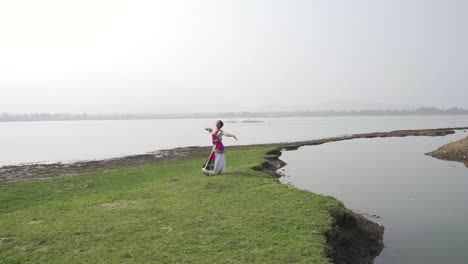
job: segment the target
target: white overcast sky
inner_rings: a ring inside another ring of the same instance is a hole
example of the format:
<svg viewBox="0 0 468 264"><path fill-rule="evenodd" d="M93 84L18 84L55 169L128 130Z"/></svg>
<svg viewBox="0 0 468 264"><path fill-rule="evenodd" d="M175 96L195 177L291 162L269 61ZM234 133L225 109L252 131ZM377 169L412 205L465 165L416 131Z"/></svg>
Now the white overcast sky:
<svg viewBox="0 0 468 264"><path fill-rule="evenodd" d="M331 102L362 102L418 106L427 105L442 107L460 106L468 107L468 0L320 0L244 0L221 1L169 0L164 1L114 0L12 0L0 2L0 112L28 113L33 112L77 112L100 113L124 112L141 113L251 111L262 109L275 110L273 106L305 109Z"/></svg>

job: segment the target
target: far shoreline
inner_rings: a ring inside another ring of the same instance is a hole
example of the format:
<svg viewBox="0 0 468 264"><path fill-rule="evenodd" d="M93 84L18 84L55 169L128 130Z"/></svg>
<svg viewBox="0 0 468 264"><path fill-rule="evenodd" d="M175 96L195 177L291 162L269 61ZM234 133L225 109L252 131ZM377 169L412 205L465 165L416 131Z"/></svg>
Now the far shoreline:
<svg viewBox="0 0 468 264"><path fill-rule="evenodd" d="M196 113L192 114L178 113L159 114L121 113L100 114L86 113L81 114L59 113L34 113L28 114L6 113L0 113L0 124L7 123L66 122L71 121L75 122L82 121L127 121L150 120L162 120L205 119L221 118L226 119L243 119L280 118L322 118L345 117L410 117L433 116L468 116L468 110L461 108L440 109L436 108L422 108L410 110L375 110L371 109L363 110L317 110L311 111L307 110L301 111L269 112L231 112L209 113Z"/></svg>

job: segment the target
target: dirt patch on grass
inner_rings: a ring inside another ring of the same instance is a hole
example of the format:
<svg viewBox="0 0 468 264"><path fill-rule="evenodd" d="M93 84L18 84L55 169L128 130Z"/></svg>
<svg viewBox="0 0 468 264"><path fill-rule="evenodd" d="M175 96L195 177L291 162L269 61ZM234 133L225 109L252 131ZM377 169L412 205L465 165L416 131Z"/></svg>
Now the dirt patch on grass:
<svg viewBox="0 0 468 264"><path fill-rule="evenodd" d="M139 204L137 201L127 200L118 200L120 201L115 201L110 203L106 203L99 205L103 208L107 210L123 209L125 208L138 207L138 203Z"/></svg>
<svg viewBox="0 0 468 264"><path fill-rule="evenodd" d="M31 225L35 225L43 223L43 221L39 220L31 220L33 221L26 222L26 224Z"/></svg>
<svg viewBox="0 0 468 264"><path fill-rule="evenodd" d="M464 163L467 168L468 166L468 137L465 138L454 142L452 142L442 146L436 150L431 152L425 154L427 155L444 160L452 161L456 161Z"/></svg>
<svg viewBox="0 0 468 264"><path fill-rule="evenodd" d="M14 241L14 237L12 236L2 236L4 237L0 237L0 243L9 243Z"/></svg>

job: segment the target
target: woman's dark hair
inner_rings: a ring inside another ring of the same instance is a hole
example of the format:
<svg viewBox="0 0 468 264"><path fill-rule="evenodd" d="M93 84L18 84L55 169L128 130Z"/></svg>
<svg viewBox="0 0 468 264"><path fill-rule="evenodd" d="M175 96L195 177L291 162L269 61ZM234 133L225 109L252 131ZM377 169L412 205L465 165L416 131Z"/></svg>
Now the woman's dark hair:
<svg viewBox="0 0 468 264"><path fill-rule="evenodd" d="M224 124L221 120L218 120L217 123L218 124L221 126L218 128L222 128L224 125Z"/></svg>

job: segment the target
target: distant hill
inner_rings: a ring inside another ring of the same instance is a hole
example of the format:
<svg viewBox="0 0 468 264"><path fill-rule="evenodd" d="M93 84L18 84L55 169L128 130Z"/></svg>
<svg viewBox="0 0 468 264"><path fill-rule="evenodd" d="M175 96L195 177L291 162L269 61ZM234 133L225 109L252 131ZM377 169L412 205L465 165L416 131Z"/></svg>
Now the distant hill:
<svg viewBox="0 0 468 264"><path fill-rule="evenodd" d="M343 116L398 116L421 115L468 115L468 110L458 107L445 109L441 109L434 107L422 107L411 110L352 110L348 111L344 110L305 111L281 112L232 112L210 113L192 113L170 114L80 114L57 113L53 114L47 113L21 114L14 114L4 113L0 114L0 122L38 121L68 121L91 120L130 120L153 119L176 119L215 118L244 118L279 117L320 117Z"/></svg>

